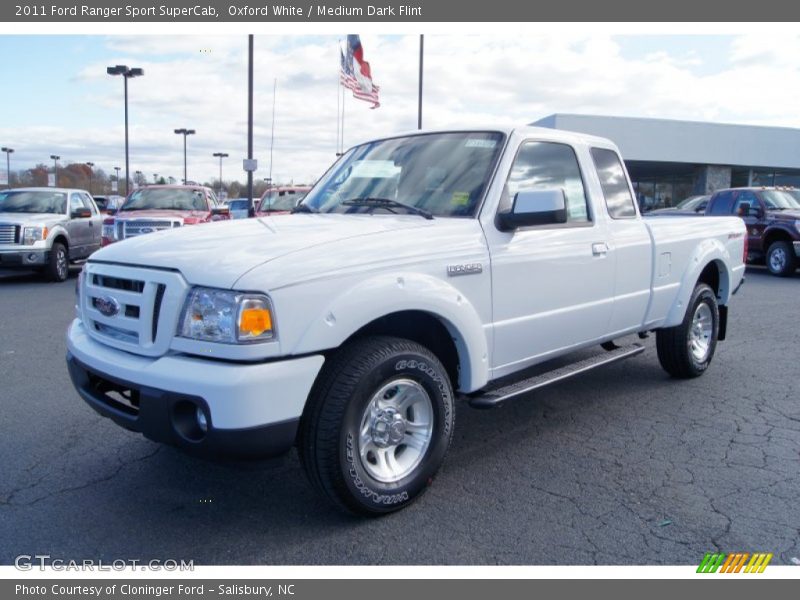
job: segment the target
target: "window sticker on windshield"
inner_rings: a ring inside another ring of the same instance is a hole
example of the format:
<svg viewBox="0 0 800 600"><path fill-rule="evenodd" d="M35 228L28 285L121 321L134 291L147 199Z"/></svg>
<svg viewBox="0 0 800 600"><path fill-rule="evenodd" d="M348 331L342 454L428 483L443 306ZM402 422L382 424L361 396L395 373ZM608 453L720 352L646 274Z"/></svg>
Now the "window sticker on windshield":
<svg viewBox="0 0 800 600"><path fill-rule="evenodd" d="M401 168L396 166L393 161L385 160L365 160L363 161L357 161L352 167L352 177L369 178L392 178L399 174Z"/></svg>
<svg viewBox="0 0 800 600"><path fill-rule="evenodd" d="M466 192L453 192L451 199L451 206L464 206L468 205L469 201L470 194Z"/></svg>
<svg viewBox="0 0 800 600"><path fill-rule="evenodd" d="M496 147L497 142L496 140L475 138L469 138L465 143L465 147L470 148L479 148L492 149Z"/></svg>

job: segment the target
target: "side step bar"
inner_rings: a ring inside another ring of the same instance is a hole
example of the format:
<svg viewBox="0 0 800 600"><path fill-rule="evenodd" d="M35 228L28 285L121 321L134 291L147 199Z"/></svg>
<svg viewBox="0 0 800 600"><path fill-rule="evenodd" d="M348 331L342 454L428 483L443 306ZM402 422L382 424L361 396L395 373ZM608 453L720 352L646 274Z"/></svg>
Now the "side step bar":
<svg viewBox="0 0 800 600"><path fill-rule="evenodd" d="M639 354L646 349L643 345L635 343L630 345L617 348L606 352L533 377L512 383L506 386L494 389L469 398L469 404L474 408L490 408L498 406L504 402L513 398L564 380L587 371L625 359Z"/></svg>

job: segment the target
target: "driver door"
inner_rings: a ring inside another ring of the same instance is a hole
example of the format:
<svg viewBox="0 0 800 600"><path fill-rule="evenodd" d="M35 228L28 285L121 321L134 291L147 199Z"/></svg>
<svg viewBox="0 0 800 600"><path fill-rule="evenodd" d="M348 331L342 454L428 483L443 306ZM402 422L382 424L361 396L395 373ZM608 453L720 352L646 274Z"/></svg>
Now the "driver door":
<svg viewBox="0 0 800 600"><path fill-rule="evenodd" d="M599 217L590 209L589 192L584 183L583 169L574 148L567 144L532 140L522 144L509 173L500 210L504 210L518 191L541 189L562 189L566 198L567 223L526 227L507 232L491 227L486 230L491 256L494 345L492 360L493 377L499 377L543 360L548 356L599 338L607 333L613 310L615 268L613 248L605 219Z"/></svg>

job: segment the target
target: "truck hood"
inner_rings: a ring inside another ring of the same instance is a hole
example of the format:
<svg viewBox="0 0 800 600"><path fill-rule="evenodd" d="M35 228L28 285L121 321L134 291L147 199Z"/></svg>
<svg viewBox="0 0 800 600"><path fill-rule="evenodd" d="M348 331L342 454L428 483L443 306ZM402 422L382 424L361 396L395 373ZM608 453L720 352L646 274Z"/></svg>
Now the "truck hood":
<svg viewBox="0 0 800 600"><path fill-rule="evenodd" d="M44 226L51 227L62 222L66 222L67 218L66 215L55 213L27 213L5 212L0 212L0 223L12 224L26 226Z"/></svg>
<svg viewBox="0 0 800 600"><path fill-rule="evenodd" d="M780 221L789 221L800 220L800 210L792 209L786 210L774 210L768 211L768 216L772 219Z"/></svg>
<svg viewBox="0 0 800 600"><path fill-rule="evenodd" d="M338 263L336 256L331 256L325 247L335 243L344 243L351 247L362 248L366 240L380 236L381 248L385 248L385 254L392 255L398 245L421 253L419 240L436 241L431 228L449 221L469 222L473 228L479 228L477 221L470 219L444 219L428 220L412 215L389 215L293 214L272 217L213 222L199 226L162 231L111 244L93 254L90 260L179 270L190 283L229 289L246 273L259 266L291 255L291 265L299 265L309 258L325 257L327 265ZM281 268L283 282L270 277L270 285L285 283L293 269ZM375 260L371 251L358 253L363 261ZM351 260L351 253L347 252L347 260Z"/></svg>

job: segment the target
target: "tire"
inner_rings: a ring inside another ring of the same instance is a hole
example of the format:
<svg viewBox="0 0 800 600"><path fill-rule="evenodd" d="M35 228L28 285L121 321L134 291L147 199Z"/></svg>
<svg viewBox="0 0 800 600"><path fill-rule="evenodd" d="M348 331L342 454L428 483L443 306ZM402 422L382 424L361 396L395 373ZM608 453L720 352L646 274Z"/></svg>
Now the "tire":
<svg viewBox="0 0 800 600"><path fill-rule="evenodd" d="M454 426L454 406L452 389L446 370L434 354L420 344L400 338L377 336L359 339L343 347L328 361L313 388L301 422L298 438L298 448L302 464L312 484L338 507L354 514L372 516L387 514L406 507L425 491L442 464L451 440Z"/></svg>
<svg viewBox="0 0 800 600"><path fill-rule="evenodd" d="M674 327L657 330L656 341L658 359L663 369L673 377L684 379L698 377L705 372L713 358L716 347L719 329L719 312L715 293L707 284L699 283L695 288L688 304L687 311L682 323Z"/></svg>
<svg viewBox="0 0 800 600"><path fill-rule="evenodd" d="M783 241L775 241L768 247L766 258L766 266L771 274L781 277L785 277L793 274L796 268L796 259L793 246L789 242Z"/></svg>
<svg viewBox="0 0 800 600"><path fill-rule="evenodd" d="M53 282L62 282L66 280L69 274L69 255L66 246L59 242L55 242L52 247L50 253L49 261L43 272L46 279Z"/></svg>

